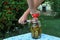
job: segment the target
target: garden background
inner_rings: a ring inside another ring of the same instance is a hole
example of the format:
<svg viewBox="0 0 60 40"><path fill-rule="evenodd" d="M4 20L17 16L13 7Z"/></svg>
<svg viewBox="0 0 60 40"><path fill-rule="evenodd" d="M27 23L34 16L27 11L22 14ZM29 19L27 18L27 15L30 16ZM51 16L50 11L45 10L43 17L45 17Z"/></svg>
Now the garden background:
<svg viewBox="0 0 60 40"><path fill-rule="evenodd" d="M28 7L27 2L26 0L0 0L0 40L6 38L18 35L30 32L29 30L30 28L28 24L28 23L24 25L22 25L18 23L18 19L21 17L24 12ZM55 16L47 16L41 15L39 18L40 22L41 20L42 28L42 32L46 34L53 35L59 37L60 37L60 0L45 0L45 2L48 1L52 2L51 7L53 11L52 13L55 13L56 11L57 15ZM31 15L28 15L28 19L31 19Z"/></svg>

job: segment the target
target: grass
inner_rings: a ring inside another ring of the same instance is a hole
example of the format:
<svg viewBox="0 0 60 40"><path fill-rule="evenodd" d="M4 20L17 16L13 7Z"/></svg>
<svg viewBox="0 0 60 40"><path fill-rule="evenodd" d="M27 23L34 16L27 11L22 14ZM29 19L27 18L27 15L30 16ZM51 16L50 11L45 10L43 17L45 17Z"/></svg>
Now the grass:
<svg viewBox="0 0 60 40"><path fill-rule="evenodd" d="M41 20L42 26L42 31L43 33L55 36L60 37L60 19L55 19L53 18L49 19L51 18L45 19L43 18L42 22Z"/></svg>

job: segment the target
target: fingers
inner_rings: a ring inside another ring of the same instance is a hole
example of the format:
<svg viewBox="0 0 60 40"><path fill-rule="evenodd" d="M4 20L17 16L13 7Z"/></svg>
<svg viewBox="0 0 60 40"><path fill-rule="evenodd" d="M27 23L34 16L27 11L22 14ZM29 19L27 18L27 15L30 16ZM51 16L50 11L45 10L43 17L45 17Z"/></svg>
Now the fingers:
<svg viewBox="0 0 60 40"><path fill-rule="evenodd" d="M22 24L26 24L26 21L27 17L26 16L22 16L18 21L18 23Z"/></svg>
<svg viewBox="0 0 60 40"><path fill-rule="evenodd" d="M19 19L18 22L20 24L26 24L25 20L21 19L23 20Z"/></svg>

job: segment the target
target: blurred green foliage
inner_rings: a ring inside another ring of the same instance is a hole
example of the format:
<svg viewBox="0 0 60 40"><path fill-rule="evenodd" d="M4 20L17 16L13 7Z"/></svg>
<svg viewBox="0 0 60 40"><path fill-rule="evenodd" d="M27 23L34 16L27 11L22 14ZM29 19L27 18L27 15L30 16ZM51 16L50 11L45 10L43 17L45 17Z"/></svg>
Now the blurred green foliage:
<svg viewBox="0 0 60 40"><path fill-rule="evenodd" d="M57 13L56 17L59 18L60 18L60 0L52 0L53 4L52 3L52 8L54 12L58 12Z"/></svg>
<svg viewBox="0 0 60 40"><path fill-rule="evenodd" d="M54 12L58 14L54 17L56 18L60 18L60 0L45 0L48 1L51 3L51 7L53 11Z"/></svg>
<svg viewBox="0 0 60 40"><path fill-rule="evenodd" d="M18 25L18 20L24 12L28 7L27 5L27 1L25 0L3 0L5 1L1 0L0 1L0 38L4 38L7 33L10 35L9 33L13 33L11 32L17 33L14 35L19 34L16 32L20 31L17 29L22 29L23 27L23 25L19 24ZM16 31L17 30L19 31Z"/></svg>

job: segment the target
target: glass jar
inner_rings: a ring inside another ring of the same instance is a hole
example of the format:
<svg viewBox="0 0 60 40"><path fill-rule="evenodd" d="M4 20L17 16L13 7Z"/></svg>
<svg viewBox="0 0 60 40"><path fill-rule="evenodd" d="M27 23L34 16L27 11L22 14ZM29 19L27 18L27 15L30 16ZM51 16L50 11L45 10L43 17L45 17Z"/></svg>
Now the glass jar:
<svg viewBox="0 0 60 40"><path fill-rule="evenodd" d="M31 30L32 38L37 39L41 37L41 24L39 20L38 22L38 18L36 21L33 17L31 24Z"/></svg>

